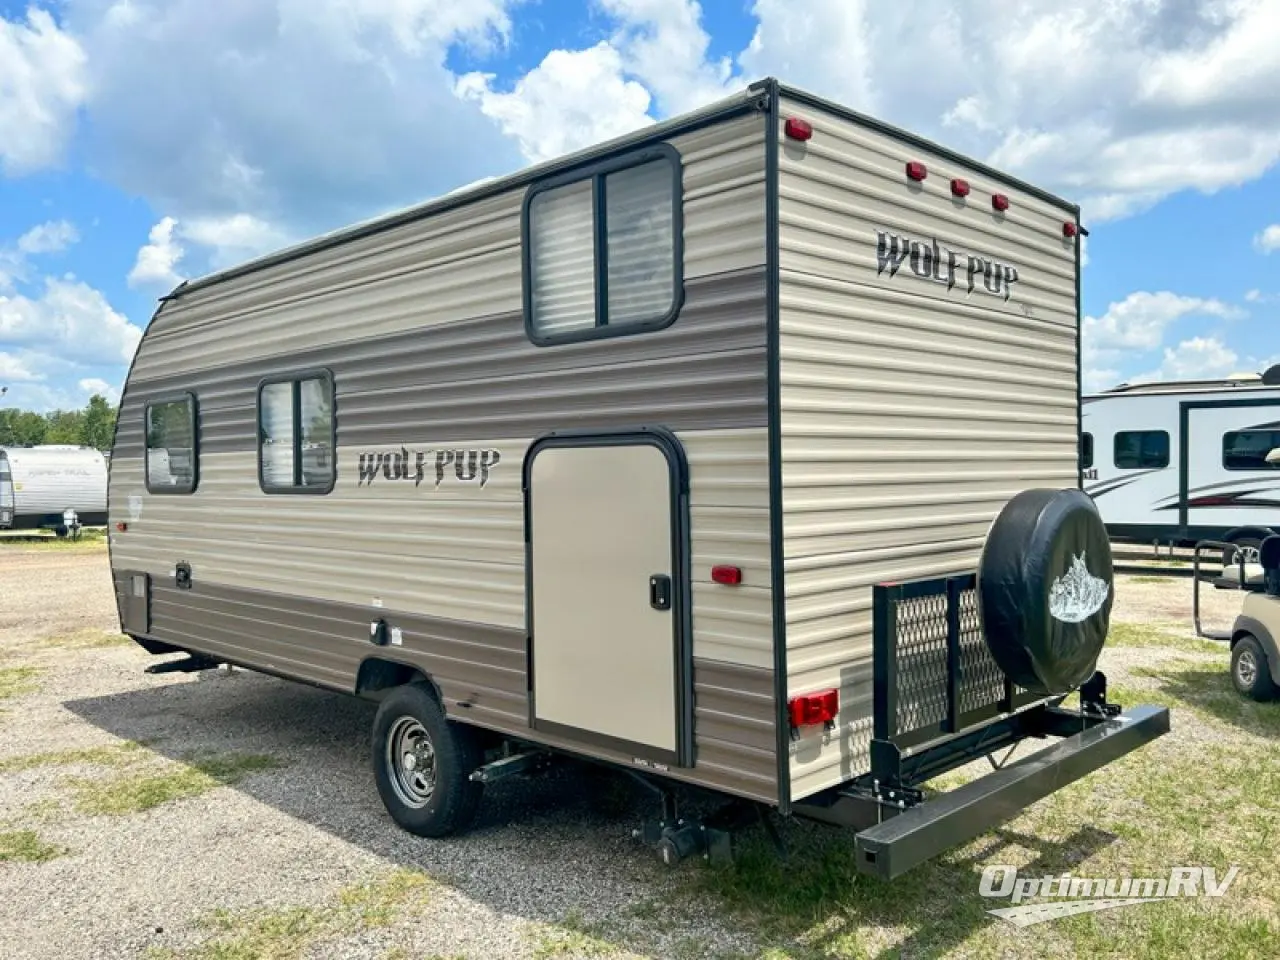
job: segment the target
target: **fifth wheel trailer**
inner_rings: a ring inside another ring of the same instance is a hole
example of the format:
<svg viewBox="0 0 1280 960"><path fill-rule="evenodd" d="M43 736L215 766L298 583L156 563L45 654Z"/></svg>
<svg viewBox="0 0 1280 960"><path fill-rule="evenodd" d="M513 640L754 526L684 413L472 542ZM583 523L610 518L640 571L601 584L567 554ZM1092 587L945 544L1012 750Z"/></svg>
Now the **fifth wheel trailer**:
<svg viewBox="0 0 1280 960"><path fill-rule="evenodd" d="M1239 545L1226 551L1228 563L1239 551L1247 562L1256 563L1259 544L1280 527L1280 454L1267 458L1280 447L1280 365L1261 374L1239 375L1220 381L1172 381L1127 385L1084 398L1082 452L1086 490L1095 500L1114 540L1190 546L1205 539Z"/></svg>
<svg viewBox="0 0 1280 960"><path fill-rule="evenodd" d="M66 445L44 445L32 447L0 447L0 529L53 529L61 532L66 530L66 511L74 511L78 524L92 526L105 525L108 475L107 463L103 454L95 449Z"/></svg>
<svg viewBox="0 0 1280 960"><path fill-rule="evenodd" d="M734 816L694 825L677 816L672 782L721 795L729 809L808 816L852 827L860 868L893 877L1168 730L1167 710L1141 706L1119 714L1095 668L1112 604L1110 551L1100 517L1080 488L1078 208L957 154L770 79L702 110L585 151L184 284L163 300L139 345L124 392L110 467L110 551L122 629L152 653L190 653L151 669L198 669L220 661L376 700L374 779L390 815L407 830L435 837L465 828L487 782L565 754L626 769L663 796L661 817L641 831L671 860L725 834ZM920 788L927 779L995 750L1048 739L1049 749L926 803ZM1078 688L1081 708L1060 706Z"/></svg>

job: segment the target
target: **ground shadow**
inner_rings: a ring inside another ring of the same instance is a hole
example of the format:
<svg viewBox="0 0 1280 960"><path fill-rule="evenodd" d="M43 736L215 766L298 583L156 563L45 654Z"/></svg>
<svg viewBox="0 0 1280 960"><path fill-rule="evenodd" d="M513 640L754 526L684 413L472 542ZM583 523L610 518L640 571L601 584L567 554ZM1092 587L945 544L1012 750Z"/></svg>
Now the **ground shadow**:
<svg viewBox="0 0 1280 960"><path fill-rule="evenodd" d="M66 709L117 738L142 741L162 756L186 760L203 753L235 751L264 753L287 761L287 769L254 775L232 787L258 801L396 864L418 867L500 913L551 923L563 921L566 881L588 915L601 890L625 890L623 902L651 901L662 909L687 909L689 894L702 894L727 907L725 925L734 926L733 916L778 921L760 925L763 935L789 941L826 909L839 918L825 925L820 940L829 941L867 924L883 923L911 931L896 952L930 956L963 942L980 924L994 922L983 911L993 905L977 896L977 864L1010 843L1035 852L1031 870L1056 873L1093 854L1113 837L1085 829L1063 842L1053 843L1003 830L985 839L971 856L942 858L889 885L855 873L851 832L804 822L784 826L791 857L782 863L759 829L747 837L742 862L727 870L711 870L695 861L671 873L631 837L631 830L655 811L652 796L623 773L583 764L567 764L538 779L510 778L488 788L475 829L464 836L438 841L415 838L396 827L384 811L372 782L369 745L375 705L349 697L240 671L206 674L202 679L65 702ZM638 952L654 951L654 942L606 930L602 935ZM557 886L556 896L540 896L548 883Z"/></svg>
<svg viewBox="0 0 1280 960"><path fill-rule="evenodd" d="M1280 740L1280 700L1262 703L1251 700L1234 689L1228 668L1212 669L1179 669L1163 667L1145 667L1135 669L1134 673L1157 683L1162 693L1201 711L1220 721L1236 726L1253 735Z"/></svg>

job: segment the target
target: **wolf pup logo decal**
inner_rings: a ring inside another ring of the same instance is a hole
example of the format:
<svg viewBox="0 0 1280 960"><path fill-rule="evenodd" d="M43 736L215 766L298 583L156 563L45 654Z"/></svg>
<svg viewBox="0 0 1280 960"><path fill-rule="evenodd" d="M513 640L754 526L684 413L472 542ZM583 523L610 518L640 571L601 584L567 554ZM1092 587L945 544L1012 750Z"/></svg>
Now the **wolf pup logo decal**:
<svg viewBox="0 0 1280 960"><path fill-rule="evenodd" d="M482 488L489 482L491 472L500 462L500 452L495 449L449 449L414 451L402 447L398 452L382 453L364 453L359 455L357 486L368 486L380 478L387 481L412 481L415 487L420 486L429 476L433 478L435 487L439 488L448 474L460 483L477 483Z"/></svg>
<svg viewBox="0 0 1280 960"><path fill-rule="evenodd" d="M890 278L895 277L905 262L915 277L946 286L948 292L960 283L968 295L973 293L980 278L984 291L1006 301L1010 299L1013 285L1020 277L1015 266L977 255L942 247L936 238L921 240L877 230L877 275L884 275L887 271Z"/></svg>
<svg viewBox="0 0 1280 960"><path fill-rule="evenodd" d="M1100 610L1109 596L1110 586L1107 582L1094 576L1089 572L1086 561L1087 553L1075 557L1068 572L1054 581L1049 591L1049 609L1052 616L1061 622L1070 623L1081 623Z"/></svg>

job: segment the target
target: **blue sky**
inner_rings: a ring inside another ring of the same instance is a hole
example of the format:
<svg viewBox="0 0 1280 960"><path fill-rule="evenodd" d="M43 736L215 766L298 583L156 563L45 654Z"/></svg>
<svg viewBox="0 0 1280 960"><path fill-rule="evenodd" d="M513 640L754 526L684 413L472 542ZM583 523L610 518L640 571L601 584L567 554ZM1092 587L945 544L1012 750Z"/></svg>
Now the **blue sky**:
<svg viewBox="0 0 1280 960"><path fill-rule="evenodd" d="M1280 362L1280 3L1270 0L1178 0L1128 5L1082 0L1066 9L1058 0L924 0L908 5L846 0L357 0L0 0L0 386L9 388L3 403L42 409L81 405L94 390L115 397L157 298L177 282L352 221L404 206L690 109L770 73L940 141L1080 202L1090 231L1084 279L1086 385L1095 389L1136 377L1214 376Z"/></svg>

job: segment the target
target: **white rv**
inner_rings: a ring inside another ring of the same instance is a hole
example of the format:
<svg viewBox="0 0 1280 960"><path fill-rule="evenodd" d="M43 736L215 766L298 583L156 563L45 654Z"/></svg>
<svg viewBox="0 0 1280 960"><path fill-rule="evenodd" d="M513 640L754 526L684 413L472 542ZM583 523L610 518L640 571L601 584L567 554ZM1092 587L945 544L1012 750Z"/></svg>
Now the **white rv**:
<svg viewBox="0 0 1280 960"><path fill-rule="evenodd" d="M644 832L672 861L725 831L678 817L668 785L675 780L745 804L853 825L862 869L893 876L1168 730L1167 711L1140 706L1117 721L1095 667L1111 606L1110 554L1101 518L1079 488L1078 209L1042 190L828 102L768 80L686 117L180 286L163 301L140 343L124 390L110 470L111 558L123 630L151 652L192 654L151 668L196 669L221 661L381 701L374 729L374 778L389 813L407 830L434 837L466 827L486 783L565 753L624 768L663 794L662 816ZM921 783L976 756L1049 734L1052 751L925 803ZM1084 707L1063 710L1061 696L1079 687Z"/></svg>
<svg viewBox="0 0 1280 960"><path fill-rule="evenodd" d="M1217 381L1171 381L1119 386L1109 391L1084 398L1082 452L1086 491L1094 498L1115 540L1189 546L1202 539L1235 543L1252 563L1263 539L1280 528L1280 454L1267 459L1273 450L1280 450L1280 369L1279 365L1262 374L1244 374ZM1238 552L1230 548L1228 562Z"/></svg>
<svg viewBox="0 0 1280 960"><path fill-rule="evenodd" d="M61 534L67 530L68 511L74 512L74 522L86 526L99 526L106 523L106 504L108 472L106 458L97 450L69 445L44 445L32 447L0 447L0 529L53 529Z"/></svg>

